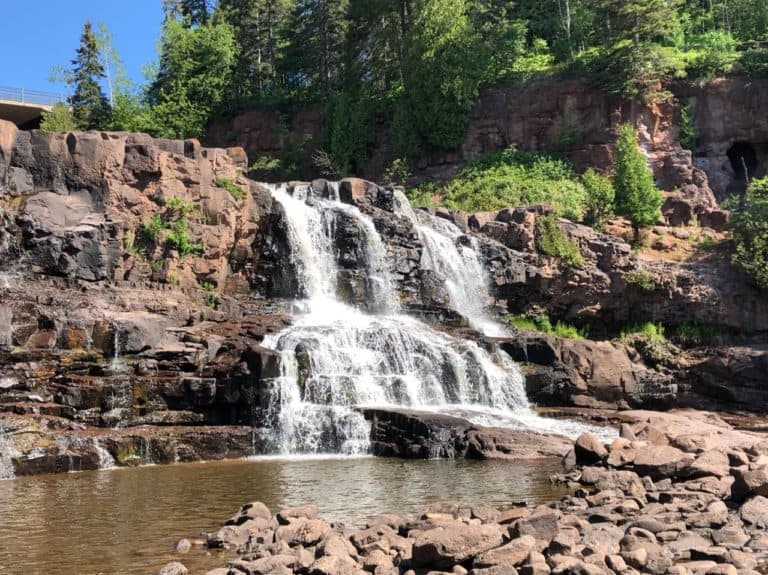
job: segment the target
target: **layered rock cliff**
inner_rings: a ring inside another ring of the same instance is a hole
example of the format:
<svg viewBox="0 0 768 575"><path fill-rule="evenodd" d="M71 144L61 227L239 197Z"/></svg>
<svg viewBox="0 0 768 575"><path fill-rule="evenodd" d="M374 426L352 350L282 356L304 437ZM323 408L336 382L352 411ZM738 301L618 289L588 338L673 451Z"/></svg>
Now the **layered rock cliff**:
<svg viewBox="0 0 768 575"><path fill-rule="evenodd" d="M137 134L24 132L0 122L0 419L1 451L11 455L18 474L95 467L111 458L122 464L250 455L265 450L257 430L265 417L264 385L279 374L277 356L261 345L263 338L289 324L288 305L297 295L296 262L289 250L285 213L266 188L242 176L248 161L242 148L206 149L195 141L168 141ZM434 216L449 219L478 242L493 279L492 294L500 315L532 311L610 331L629 321L657 321L671 326L687 323L717 323L759 338L768 328L766 301L722 257L682 264L640 260L624 241L563 220L557 225L579 248L586 263L577 269L539 251L539 218L548 213L547 207L516 207L494 213L458 214L440 210ZM423 245L410 220L397 209L398 191L356 179L337 184L319 180L302 186L321 198L334 193L369 216L386 244L389 267L404 307L442 329L462 333L487 347L500 346L527 367L529 396L539 404L592 406L657 406L725 400L738 409L764 406L768 398L758 375L766 352L757 346L692 356L689 362L655 362L618 342L566 340L522 334L506 338L485 338L472 330L451 307L443 276L422 266ZM360 245L363 232L353 219L339 219L336 235L340 290L347 301L366 306L366 280ZM632 273L647 277L651 287L636 285ZM736 381L735 391L725 398L721 389Z"/></svg>

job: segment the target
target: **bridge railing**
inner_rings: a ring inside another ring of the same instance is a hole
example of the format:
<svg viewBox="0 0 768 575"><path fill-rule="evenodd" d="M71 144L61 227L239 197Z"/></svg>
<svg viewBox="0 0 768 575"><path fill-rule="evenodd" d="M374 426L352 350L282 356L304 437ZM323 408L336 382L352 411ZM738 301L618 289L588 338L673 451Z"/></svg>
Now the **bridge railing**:
<svg viewBox="0 0 768 575"><path fill-rule="evenodd" d="M52 106L60 102L64 102L66 99L64 94L19 88L0 86L0 101L10 101L48 106Z"/></svg>

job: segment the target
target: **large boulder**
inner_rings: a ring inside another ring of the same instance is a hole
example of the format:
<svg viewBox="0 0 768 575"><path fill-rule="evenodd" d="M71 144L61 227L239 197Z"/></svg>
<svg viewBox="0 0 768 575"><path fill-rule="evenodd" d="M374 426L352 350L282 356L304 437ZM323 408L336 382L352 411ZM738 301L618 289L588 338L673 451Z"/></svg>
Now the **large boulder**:
<svg viewBox="0 0 768 575"><path fill-rule="evenodd" d="M500 526L490 525L461 525L442 527L431 529L420 534L415 540L413 546L413 565L418 568L429 568L437 570L449 570L455 566L463 564L478 555L501 545L503 541L503 531Z"/></svg>

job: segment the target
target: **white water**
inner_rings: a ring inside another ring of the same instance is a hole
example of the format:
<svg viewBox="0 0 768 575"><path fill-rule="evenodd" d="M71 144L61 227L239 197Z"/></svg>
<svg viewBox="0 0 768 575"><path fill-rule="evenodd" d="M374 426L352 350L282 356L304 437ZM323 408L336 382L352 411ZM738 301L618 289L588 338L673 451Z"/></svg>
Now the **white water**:
<svg viewBox="0 0 768 575"><path fill-rule="evenodd" d="M116 461L109 451L102 446L97 438L93 438L93 446L96 453L98 457L98 463L99 469L111 469L117 467Z"/></svg>
<svg viewBox="0 0 768 575"><path fill-rule="evenodd" d="M11 444L6 431L1 425L0 427L0 480L7 479L12 479L15 477L15 473L12 461Z"/></svg>
<svg viewBox="0 0 768 575"><path fill-rule="evenodd" d="M487 310L491 297L489 291L490 278L484 265L477 240L470 236L463 234L460 229L447 220L422 212L417 215L410 209L402 211L413 223L424 246L421 264L422 268L432 270L443 275L450 300L450 307L465 317L471 326L486 336L501 337L508 335L507 330L490 316Z"/></svg>
<svg viewBox="0 0 768 575"><path fill-rule="evenodd" d="M267 418L275 451L284 454L317 453L365 454L369 449L369 426L355 406L406 407L456 414L478 423L530 428L541 431L574 433L570 426L534 415L527 401L521 372L503 351L492 355L473 342L457 339L435 330L414 318L399 313L398 296L389 275L386 250L371 221L355 207L339 203L332 193L331 199L309 198L308 187L296 191L293 198L282 188L271 188L274 199L284 207L292 258L303 299L297 307L301 311L289 328L266 337L262 345L281 353L281 375L271 382ZM419 222L432 266L446 276L449 293L455 308L484 333L503 333L485 313L489 283L476 250L471 245L464 251L458 243L459 231L443 226L438 232ZM340 300L337 294L337 257L334 247L335 220L340 214L353 219L361 235L366 254L366 272L370 277L366 292L376 314L367 313Z"/></svg>

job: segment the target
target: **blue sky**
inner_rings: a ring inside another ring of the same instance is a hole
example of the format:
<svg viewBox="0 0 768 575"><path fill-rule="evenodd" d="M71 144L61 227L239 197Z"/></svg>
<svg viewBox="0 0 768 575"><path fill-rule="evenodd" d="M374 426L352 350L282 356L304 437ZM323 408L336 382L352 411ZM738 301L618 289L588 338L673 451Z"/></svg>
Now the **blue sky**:
<svg viewBox="0 0 768 575"><path fill-rule="evenodd" d="M56 65L69 67L77 47L84 22L89 19L95 24L100 21L104 22L111 33L115 47L122 60L128 76L135 82L143 82L142 66L156 60L156 44L159 37L162 15L161 0L132 0L128 2L113 0L0 0L0 32L5 52L0 63L0 85L30 89L59 92L65 87L48 82L51 68Z"/></svg>

